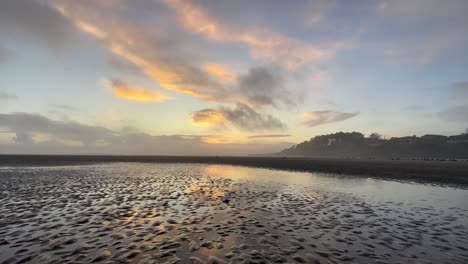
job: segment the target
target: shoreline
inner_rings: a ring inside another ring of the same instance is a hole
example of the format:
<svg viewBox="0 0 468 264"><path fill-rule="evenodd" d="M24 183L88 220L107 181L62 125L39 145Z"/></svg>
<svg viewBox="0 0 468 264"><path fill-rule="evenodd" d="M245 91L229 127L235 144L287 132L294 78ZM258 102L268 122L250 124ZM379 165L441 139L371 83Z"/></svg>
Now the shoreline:
<svg viewBox="0 0 468 264"><path fill-rule="evenodd" d="M438 161L389 160L332 159L322 158L290 157L270 157L248 156L235 157L213 156L121 156L87 155L0 155L0 166L56 166L85 165L102 163L125 162L160 163L192 163L211 164L234 165L285 170L343 174L354 176L367 176L375 178L413 181L429 183L438 183L468 186L468 162Z"/></svg>

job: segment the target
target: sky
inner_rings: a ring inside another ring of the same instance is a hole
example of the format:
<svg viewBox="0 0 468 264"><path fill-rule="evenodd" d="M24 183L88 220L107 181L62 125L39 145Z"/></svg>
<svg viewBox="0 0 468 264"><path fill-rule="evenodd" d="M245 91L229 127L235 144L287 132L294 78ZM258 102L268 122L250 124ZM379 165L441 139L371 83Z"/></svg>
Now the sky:
<svg viewBox="0 0 468 264"><path fill-rule="evenodd" d="M321 134L358 131L368 135L376 131L385 137L432 134L450 135L463 133L468 124L468 0L367 0L357 1L341 0L293 1L271 0L98 0L6 0L0 3L0 154L119 154L142 155L241 155L276 152Z"/></svg>

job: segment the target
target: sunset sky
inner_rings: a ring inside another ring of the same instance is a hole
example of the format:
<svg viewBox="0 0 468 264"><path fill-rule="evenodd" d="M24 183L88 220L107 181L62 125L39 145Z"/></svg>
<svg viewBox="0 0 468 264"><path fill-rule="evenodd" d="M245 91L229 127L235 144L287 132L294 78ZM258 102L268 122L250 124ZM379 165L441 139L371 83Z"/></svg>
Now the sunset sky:
<svg viewBox="0 0 468 264"><path fill-rule="evenodd" d="M237 1L139 0L1 0L0 5L0 153L192 155L239 155L275 152L318 135L341 131L378 132L387 137L395 136L433 134L461 134L468 125L468 0L423 0L303 1L241 0Z"/></svg>

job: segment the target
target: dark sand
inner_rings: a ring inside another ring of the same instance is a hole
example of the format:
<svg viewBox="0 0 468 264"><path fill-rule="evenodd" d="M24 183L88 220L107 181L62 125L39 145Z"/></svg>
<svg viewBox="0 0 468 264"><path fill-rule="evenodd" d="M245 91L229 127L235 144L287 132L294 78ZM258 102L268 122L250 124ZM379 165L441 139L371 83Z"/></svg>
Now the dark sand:
<svg viewBox="0 0 468 264"><path fill-rule="evenodd" d="M0 166L47 166L93 164L97 163L118 162L139 162L162 163L192 163L237 165L288 170L334 173L340 174L369 176L379 178L451 184L462 185L468 186L468 161L427 161L393 160L371 160L349 159L331 159L288 157L230 157L196 156L60 156L38 155L0 155Z"/></svg>
<svg viewBox="0 0 468 264"><path fill-rule="evenodd" d="M381 263L468 263L468 208L463 201L468 191L417 184L385 182L376 180L370 187L379 197L364 197L341 191L340 183L346 189L365 187L369 180L334 176L318 176L282 171L202 164L111 163L99 165L57 167L0 167L0 263ZM392 199L379 199L389 183ZM226 161L272 161L276 159L222 159ZM422 198L414 198L415 190L425 193ZM404 187L409 198L400 199Z"/></svg>

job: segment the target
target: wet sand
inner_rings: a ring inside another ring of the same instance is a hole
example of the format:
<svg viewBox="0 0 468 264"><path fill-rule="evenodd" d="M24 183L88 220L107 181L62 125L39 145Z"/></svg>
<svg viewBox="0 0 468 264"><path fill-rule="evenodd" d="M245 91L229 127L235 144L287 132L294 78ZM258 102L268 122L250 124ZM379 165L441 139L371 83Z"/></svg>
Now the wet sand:
<svg viewBox="0 0 468 264"><path fill-rule="evenodd" d="M0 169L0 263L273 263L468 263L468 221L467 190L428 186L420 184L396 183L377 180L344 178L337 175L326 175L204 164L111 163L85 166L23 167L4 167Z"/></svg>
<svg viewBox="0 0 468 264"><path fill-rule="evenodd" d="M295 157L263 157L257 156L241 157L195 156L77 156L58 155L56 156L44 155L0 155L0 166L46 166L69 165L91 164L113 162L134 162L157 163L187 163L220 164L237 165L288 170L332 173L363 176L369 176L388 179L407 180L448 184L452 184L468 186L468 161L429 161L395 160L327 159Z"/></svg>

